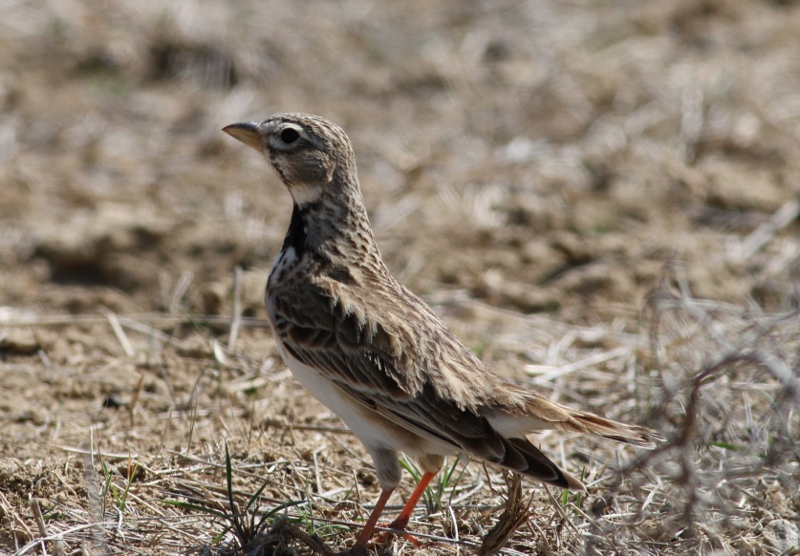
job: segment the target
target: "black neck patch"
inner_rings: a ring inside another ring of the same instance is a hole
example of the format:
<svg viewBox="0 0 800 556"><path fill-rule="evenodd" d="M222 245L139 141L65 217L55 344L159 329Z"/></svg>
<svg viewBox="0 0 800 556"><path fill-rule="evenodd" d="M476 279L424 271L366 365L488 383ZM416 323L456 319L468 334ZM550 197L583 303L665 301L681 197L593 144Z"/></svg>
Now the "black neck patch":
<svg viewBox="0 0 800 556"><path fill-rule="evenodd" d="M318 211L321 207L321 202L315 202L302 205L293 204L293 211L289 227L283 243L282 250L286 250L290 247L294 249L298 258L309 250L314 248L309 240L309 217L314 218L313 212Z"/></svg>
<svg viewBox="0 0 800 556"><path fill-rule="evenodd" d="M281 250L285 251L290 248L293 248L297 257L299 257L308 249L307 234L307 223L308 207L301 208L297 204L293 204L293 211L289 227Z"/></svg>

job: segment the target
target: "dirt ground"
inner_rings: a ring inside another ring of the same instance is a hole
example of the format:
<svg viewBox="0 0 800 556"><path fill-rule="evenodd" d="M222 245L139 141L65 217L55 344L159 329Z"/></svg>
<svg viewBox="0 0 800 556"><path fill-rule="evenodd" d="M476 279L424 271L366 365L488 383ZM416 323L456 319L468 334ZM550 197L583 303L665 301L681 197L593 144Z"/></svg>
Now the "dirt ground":
<svg viewBox="0 0 800 556"><path fill-rule="evenodd" d="M398 279L424 298L497 373L575 406L659 430L668 440L653 453L552 432L535 438L544 450L589 485L588 495L566 495L525 482L532 516L510 536L482 549L510 554L796 554L800 547L800 386L800 3L789 0L384 1L160 0L0 0L0 554L231 554L249 539L245 554L307 554L312 533L337 550L349 547L379 491L368 456L339 420L297 386L276 353L262 303L267 273L289 223L291 198L258 155L220 132L223 125L286 111L317 113L343 126L354 143L364 196L383 256ZM420 551L401 538L379 548L385 553L472 554L503 518L509 487L496 469L450 461L457 469L419 509L410 527L426 543ZM241 508L265 521L254 534L226 526ZM386 514L398 511L414 485L407 473Z"/></svg>

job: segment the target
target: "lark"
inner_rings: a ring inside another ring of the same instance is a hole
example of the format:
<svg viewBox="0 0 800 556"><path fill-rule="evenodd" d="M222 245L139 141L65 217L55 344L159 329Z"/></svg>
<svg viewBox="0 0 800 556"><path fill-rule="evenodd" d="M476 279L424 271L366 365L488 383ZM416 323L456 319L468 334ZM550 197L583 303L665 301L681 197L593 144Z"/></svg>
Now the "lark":
<svg viewBox="0 0 800 556"><path fill-rule="evenodd" d="M659 435L647 428L619 423L553 402L542 395L500 379L449 331L437 315L420 299L391 276L376 244L361 194L352 144L340 127L318 116L289 113L275 115L262 122L235 123L224 128L225 132L264 155L289 190L294 204L288 232L270 273L266 289L266 307L280 354L296 379L322 403L343 420L370 453L382 491L374 509L349 554L364 554L384 506L401 479L398 451L415 458L424 474L391 528L404 531L426 486L443 465L444 456L463 454L568 490L586 490L582 483L562 470L526 438L528 434L548 429L590 434L644 447L653 447Z"/></svg>

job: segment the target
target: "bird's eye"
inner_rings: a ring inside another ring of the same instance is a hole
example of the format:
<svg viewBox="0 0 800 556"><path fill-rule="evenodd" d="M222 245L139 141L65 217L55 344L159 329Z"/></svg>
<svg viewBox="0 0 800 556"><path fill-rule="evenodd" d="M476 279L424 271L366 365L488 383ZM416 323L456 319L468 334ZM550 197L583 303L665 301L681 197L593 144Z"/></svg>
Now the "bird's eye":
<svg viewBox="0 0 800 556"><path fill-rule="evenodd" d="M280 133L280 137L283 142L287 144L291 144L295 142L300 138L300 134L296 130L291 128L287 128Z"/></svg>

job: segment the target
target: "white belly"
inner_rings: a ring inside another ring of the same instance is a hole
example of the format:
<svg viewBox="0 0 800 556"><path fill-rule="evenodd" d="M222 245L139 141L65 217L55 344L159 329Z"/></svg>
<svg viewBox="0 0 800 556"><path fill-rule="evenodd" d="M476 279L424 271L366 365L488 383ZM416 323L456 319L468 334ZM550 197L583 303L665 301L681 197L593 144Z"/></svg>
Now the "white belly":
<svg viewBox="0 0 800 556"><path fill-rule="evenodd" d="M386 449L403 452L410 456L421 457L430 454L446 456L457 452L453 447L419 436L411 431L405 430L399 435L395 427L384 426L380 417L376 416L370 417L368 409L364 408L316 370L302 363L285 350L280 339L276 337L276 343L284 361L294 376L308 392L339 417L370 452L376 449Z"/></svg>

